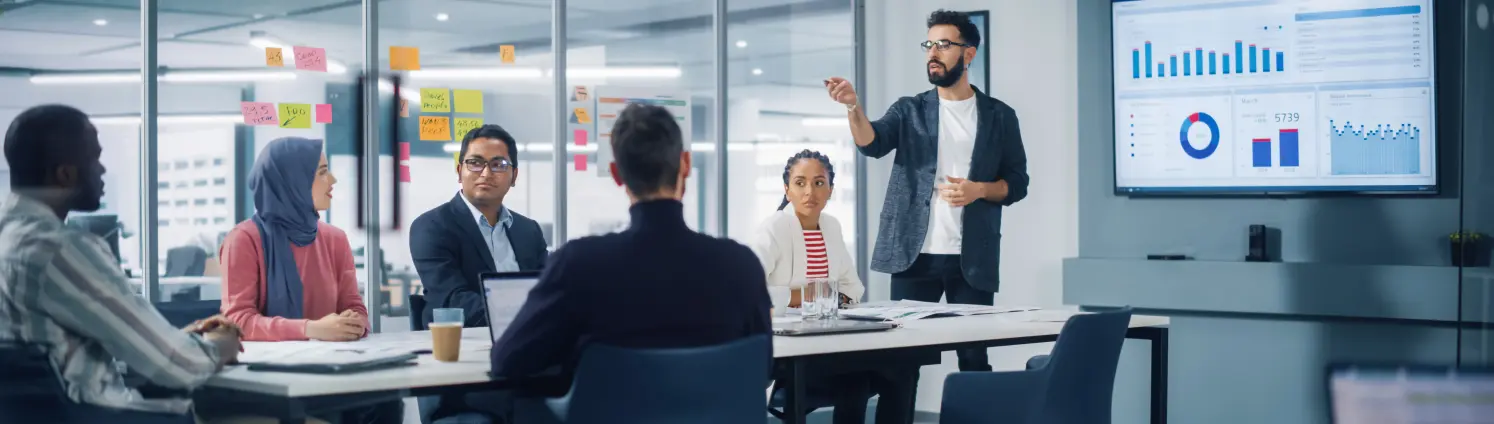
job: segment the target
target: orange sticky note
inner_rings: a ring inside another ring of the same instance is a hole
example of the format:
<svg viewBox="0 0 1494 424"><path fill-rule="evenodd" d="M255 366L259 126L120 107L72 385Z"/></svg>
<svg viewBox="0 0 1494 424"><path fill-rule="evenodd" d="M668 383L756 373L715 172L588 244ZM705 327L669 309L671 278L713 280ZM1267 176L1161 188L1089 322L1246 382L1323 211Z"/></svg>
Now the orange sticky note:
<svg viewBox="0 0 1494 424"><path fill-rule="evenodd" d="M266 60L267 66L274 67L284 67L282 52L281 48L277 47L266 47L265 50Z"/></svg>
<svg viewBox="0 0 1494 424"><path fill-rule="evenodd" d="M415 47L392 46L389 48L390 66L392 70L404 70L408 71L421 69L419 55L419 49Z"/></svg>
<svg viewBox="0 0 1494 424"><path fill-rule="evenodd" d="M293 52L295 59L296 69L312 71L327 72L326 54L324 48L320 48L299 46L293 46Z"/></svg>
<svg viewBox="0 0 1494 424"><path fill-rule="evenodd" d="M507 64L511 64L515 63L515 47L512 45L500 45L500 54L502 63Z"/></svg>
<svg viewBox="0 0 1494 424"><path fill-rule="evenodd" d="M419 119L420 140L425 141L451 141L451 131L450 118L445 116L421 116Z"/></svg>
<svg viewBox="0 0 1494 424"><path fill-rule="evenodd" d="M575 122L581 124L588 124L592 121L586 108L575 108L573 114Z"/></svg>
<svg viewBox="0 0 1494 424"><path fill-rule="evenodd" d="M577 171L585 171L587 168L587 162L588 158L586 154L575 154L574 157L574 169Z"/></svg>

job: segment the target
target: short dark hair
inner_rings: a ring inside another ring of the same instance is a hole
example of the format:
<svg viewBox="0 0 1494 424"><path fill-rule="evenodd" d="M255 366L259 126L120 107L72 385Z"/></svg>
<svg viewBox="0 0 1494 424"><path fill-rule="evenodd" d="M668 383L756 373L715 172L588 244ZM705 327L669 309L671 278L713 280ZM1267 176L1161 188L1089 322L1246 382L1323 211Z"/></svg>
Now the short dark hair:
<svg viewBox="0 0 1494 424"><path fill-rule="evenodd" d="M970 19L967 13L941 9L934 11L928 18L927 23L928 29L938 25L953 25L958 31L963 43L968 44L975 47L979 47L981 43L981 36L979 30Z"/></svg>
<svg viewBox="0 0 1494 424"><path fill-rule="evenodd" d="M91 125L85 113L70 106L55 104L34 106L16 116L7 131L4 141L4 153L8 162L12 188L30 188L42 186L58 166L77 163L77 155L82 154L83 142Z"/></svg>
<svg viewBox="0 0 1494 424"><path fill-rule="evenodd" d="M681 130L674 116L664 107L634 103L627 106L619 115L611 133L611 144L618 169L624 184L635 196L649 195L663 190L676 188L676 178L680 170L680 158L684 148Z"/></svg>
<svg viewBox="0 0 1494 424"><path fill-rule="evenodd" d="M480 138L487 138L501 140L506 146L509 157L512 167L516 169L518 166L518 149L515 141L511 135L499 125L493 124L487 124L470 130L462 139L459 155L460 159L464 160L470 144L474 140Z"/></svg>

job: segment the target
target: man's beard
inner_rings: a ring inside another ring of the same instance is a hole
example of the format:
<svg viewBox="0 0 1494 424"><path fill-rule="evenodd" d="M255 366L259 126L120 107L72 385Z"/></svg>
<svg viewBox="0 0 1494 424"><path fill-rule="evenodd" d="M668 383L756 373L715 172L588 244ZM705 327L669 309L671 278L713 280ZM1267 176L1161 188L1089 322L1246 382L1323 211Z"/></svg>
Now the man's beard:
<svg viewBox="0 0 1494 424"><path fill-rule="evenodd" d="M934 74L933 70L928 70L928 78L930 83L940 87L949 88L961 79L966 68L963 55L961 55L954 67L945 67L945 71L942 76ZM932 61L930 62L937 63L943 66L942 62Z"/></svg>

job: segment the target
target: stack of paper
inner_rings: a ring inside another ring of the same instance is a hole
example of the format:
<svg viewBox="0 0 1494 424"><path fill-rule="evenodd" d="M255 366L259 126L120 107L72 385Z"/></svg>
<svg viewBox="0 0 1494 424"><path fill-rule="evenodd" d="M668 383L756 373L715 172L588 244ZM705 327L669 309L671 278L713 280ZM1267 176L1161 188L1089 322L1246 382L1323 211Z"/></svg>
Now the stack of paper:
<svg viewBox="0 0 1494 424"><path fill-rule="evenodd" d="M898 301L890 301L870 302L840 311L840 315L848 318L901 321L909 321L932 317L981 315L1039 310L1039 308L1029 307L995 306L956 304L948 304L903 300Z"/></svg>

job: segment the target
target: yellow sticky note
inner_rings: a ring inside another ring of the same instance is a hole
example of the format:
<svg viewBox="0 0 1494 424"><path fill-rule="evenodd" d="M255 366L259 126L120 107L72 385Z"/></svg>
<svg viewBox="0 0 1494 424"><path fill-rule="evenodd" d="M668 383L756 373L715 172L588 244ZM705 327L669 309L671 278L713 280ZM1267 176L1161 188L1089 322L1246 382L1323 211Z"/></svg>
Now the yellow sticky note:
<svg viewBox="0 0 1494 424"><path fill-rule="evenodd" d="M421 112L451 112L450 95L449 90L442 88L421 88Z"/></svg>
<svg viewBox="0 0 1494 424"><path fill-rule="evenodd" d="M455 132L453 133L457 139L464 138L472 130L482 126L484 123L482 118L459 118L454 119Z"/></svg>
<svg viewBox="0 0 1494 424"><path fill-rule="evenodd" d="M443 116L420 116L420 140L425 141L451 141L451 133L450 118Z"/></svg>
<svg viewBox="0 0 1494 424"><path fill-rule="evenodd" d="M278 108L281 128L287 128L310 129L313 117L311 111L311 104L305 104L279 103Z"/></svg>
<svg viewBox="0 0 1494 424"><path fill-rule="evenodd" d="M586 108L574 108L574 114L576 122L582 124L588 124L592 121Z"/></svg>
<svg viewBox="0 0 1494 424"><path fill-rule="evenodd" d="M391 46L389 50L390 66L391 70L421 70L419 55L419 49L415 47Z"/></svg>
<svg viewBox="0 0 1494 424"><path fill-rule="evenodd" d="M274 67L284 67L282 52L281 48L277 47L266 47L265 50L267 66Z"/></svg>
<svg viewBox="0 0 1494 424"><path fill-rule="evenodd" d="M455 104L455 111L458 113L483 113L483 93L479 90L467 90L457 89L452 91Z"/></svg>
<svg viewBox="0 0 1494 424"><path fill-rule="evenodd" d="M500 45L500 55L502 63L507 64L511 64L515 63L515 47L512 45Z"/></svg>

